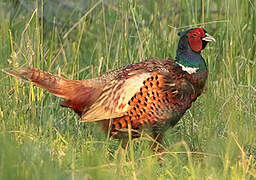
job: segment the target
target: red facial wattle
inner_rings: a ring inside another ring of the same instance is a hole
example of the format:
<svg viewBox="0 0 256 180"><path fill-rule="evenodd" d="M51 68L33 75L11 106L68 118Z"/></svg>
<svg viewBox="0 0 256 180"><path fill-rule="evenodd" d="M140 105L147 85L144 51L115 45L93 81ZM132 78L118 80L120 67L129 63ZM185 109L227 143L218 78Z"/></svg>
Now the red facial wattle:
<svg viewBox="0 0 256 180"><path fill-rule="evenodd" d="M188 38L191 49L196 52L200 52L201 51L203 46L202 41L202 39L200 39L205 37L205 33L203 29L204 28L197 28L195 29L194 29L190 31L186 34Z"/></svg>

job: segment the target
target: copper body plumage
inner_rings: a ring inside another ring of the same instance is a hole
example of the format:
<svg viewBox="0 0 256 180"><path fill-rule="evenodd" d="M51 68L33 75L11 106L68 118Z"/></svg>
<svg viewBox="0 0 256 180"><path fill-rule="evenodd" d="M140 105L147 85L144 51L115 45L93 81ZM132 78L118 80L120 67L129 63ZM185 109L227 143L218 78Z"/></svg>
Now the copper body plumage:
<svg viewBox="0 0 256 180"><path fill-rule="evenodd" d="M202 94L208 72L207 69L194 73L190 73L184 70L182 66L174 60L170 59L160 60L162 59L149 59L106 73L98 78L83 80L70 80L33 68L28 68L18 71L6 70L5 72L14 76L28 80L39 87L47 90L57 96L65 99L60 106L71 108L81 117L81 121L86 122L98 121L112 137L121 138L123 134L127 134L127 130L130 126L132 130L132 137L139 137L141 130L146 128L150 130L155 138L160 135L171 126L175 125L195 100Z"/></svg>

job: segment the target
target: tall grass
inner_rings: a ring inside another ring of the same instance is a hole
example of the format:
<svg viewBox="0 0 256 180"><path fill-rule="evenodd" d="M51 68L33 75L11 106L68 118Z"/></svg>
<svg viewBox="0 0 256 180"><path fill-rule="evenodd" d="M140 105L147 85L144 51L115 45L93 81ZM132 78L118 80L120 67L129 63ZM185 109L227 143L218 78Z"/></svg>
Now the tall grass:
<svg viewBox="0 0 256 180"><path fill-rule="evenodd" d="M146 135L140 139L132 140L132 146L121 152L119 141L106 138L94 123L79 123L78 117L71 111L57 106L61 100L38 88L34 87L30 84L0 73L1 84L0 109L0 179L252 179L256 178L256 52L256 0L230 0L222 1L200 0L196 1L182 0L163 0L155 1L151 0L91 1L86 14L81 14L80 18L60 20L56 17L51 19L46 15L47 7L42 8L42 3L35 9L28 11L15 0L10 1L2 0L0 4L0 69L10 68L14 69L26 66L33 66L72 79L83 79L95 77L107 71L151 57L165 58L170 57L174 58L178 40L177 32L190 27L204 26L210 34L216 38L217 43L209 44L203 55L207 61L209 72L206 92L200 97L177 125L166 132L164 140L165 150L161 156L162 162L150 149L150 140Z"/></svg>

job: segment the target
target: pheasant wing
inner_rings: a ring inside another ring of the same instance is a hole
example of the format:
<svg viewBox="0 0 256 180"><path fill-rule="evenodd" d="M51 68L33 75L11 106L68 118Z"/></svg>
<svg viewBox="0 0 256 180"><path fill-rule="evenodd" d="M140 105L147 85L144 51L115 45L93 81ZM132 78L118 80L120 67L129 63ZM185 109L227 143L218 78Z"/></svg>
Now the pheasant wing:
<svg viewBox="0 0 256 180"><path fill-rule="evenodd" d="M140 91L140 89L143 85L143 83L146 79L150 77L152 73L143 71L144 70L135 70L137 71L132 71L128 73L123 77L121 78L117 78L105 84L105 86L100 96L87 111L83 113L81 121L86 122L98 121L101 120L115 118L123 116L128 112L129 106L128 102L136 93Z"/></svg>

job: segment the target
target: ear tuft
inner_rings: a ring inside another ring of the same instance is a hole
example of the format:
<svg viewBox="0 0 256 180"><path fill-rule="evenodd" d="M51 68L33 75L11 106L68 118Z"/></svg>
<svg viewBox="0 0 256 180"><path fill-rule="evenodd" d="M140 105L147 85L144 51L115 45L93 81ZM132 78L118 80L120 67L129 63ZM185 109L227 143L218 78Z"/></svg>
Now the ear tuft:
<svg viewBox="0 0 256 180"><path fill-rule="evenodd" d="M178 35L179 36L181 37L188 33L190 31L194 29L193 27L192 29L190 29L183 31L179 32Z"/></svg>

